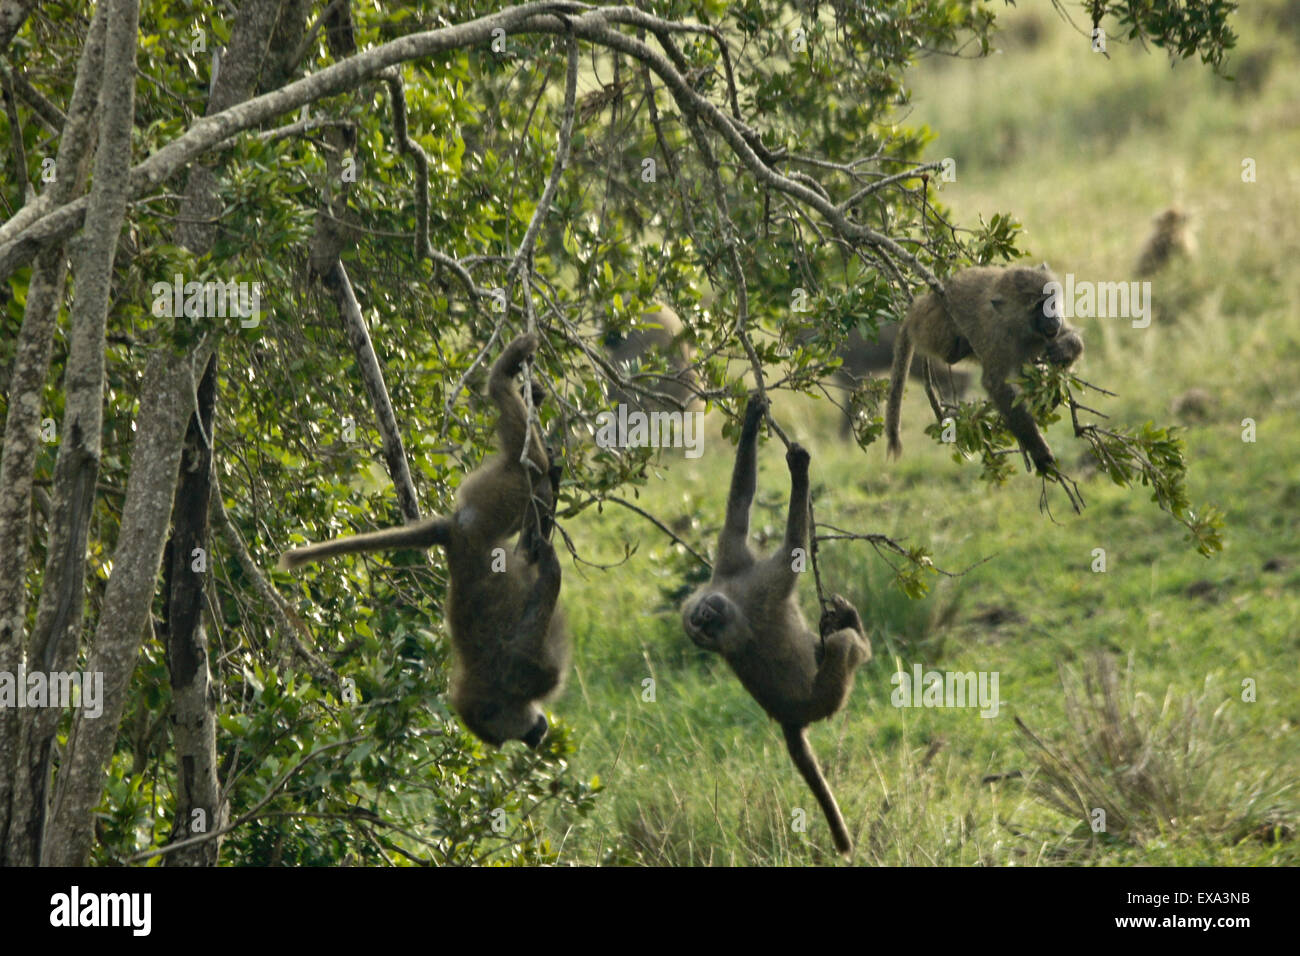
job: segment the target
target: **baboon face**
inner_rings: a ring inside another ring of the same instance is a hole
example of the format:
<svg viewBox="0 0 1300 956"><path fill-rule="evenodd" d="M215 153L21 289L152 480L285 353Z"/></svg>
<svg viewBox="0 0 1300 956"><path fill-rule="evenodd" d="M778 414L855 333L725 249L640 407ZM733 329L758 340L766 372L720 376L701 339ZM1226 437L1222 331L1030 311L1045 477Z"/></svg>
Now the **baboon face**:
<svg viewBox="0 0 1300 956"><path fill-rule="evenodd" d="M741 632L749 630L741 610L724 595L718 592L701 592L688 601L683 610L683 625L688 636L696 645L708 650L719 651L724 643L724 636L731 632Z"/></svg>
<svg viewBox="0 0 1300 956"><path fill-rule="evenodd" d="M1177 208L1169 208L1156 217L1156 226L1167 233L1173 233L1185 225L1188 220L1187 215L1181 210Z"/></svg>
<svg viewBox="0 0 1300 956"><path fill-rule="evenodd" d="M1054 339L1060 332L1064 322L1059 315L1049 315L1046 308L1049 296L1045 296L1030 309L1030 320L1036 332L1047 339Z"/></svg>
<svg viewBox="0 0 1300 956"><path fill-rule="evenodd" d="M1060 335L1049 341L1045 350L1046 358L1051 364L1064 367L1070 367L1083 353L1082 339L1076 334Z"/></svg>
<svg viewBox="0 0 1300 956"><path fill-rule="evenodd" d="M537 748L545 737L549 726L539 707L531 702L504 701L497 699L471 699L455 700L456 711L467 728L476 736L490 745L499 747L508 740L520 740L533 749Z"/></svg>
<svg viewBox="0 0 1300 956"><path fill-rule="evenodd" d="M1063 326L1062 317L1048 313L1047 306L1050 296L1046 286L1057 279L1045 265L1037 268L1024 267L1008 269L993 300L994 307L1000 310L1005 306L1016 308L1019 303L1029 303L1025 316L1035 333L1046 339L1054 339L1060 332Z"/></svg>

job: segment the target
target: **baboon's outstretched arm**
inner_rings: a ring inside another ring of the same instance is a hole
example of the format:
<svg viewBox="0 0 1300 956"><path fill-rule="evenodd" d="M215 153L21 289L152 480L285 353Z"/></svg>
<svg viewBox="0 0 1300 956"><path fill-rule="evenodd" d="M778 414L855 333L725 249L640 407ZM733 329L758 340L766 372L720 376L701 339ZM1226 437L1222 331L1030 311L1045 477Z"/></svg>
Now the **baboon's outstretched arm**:
<svg viewBox="0 0 1300 956"><path fill-rule="evenodd" d="M786 457L791 479L791 490L785 537L786 557L796 548L808 549L809 523L809 472L810 454L799 444L792 444L788 449Z"/></svg>
<svg viewBox="0 0 1300 956"><path fill-rule="evenodd" d="M782 599L792 593L797 583L798 572L794 570L793 552L797 549L803 549L806 559L809 547L809 453L799 444L790 444L786 457L791 479L791 487L786 529L783 544L764 569L764 578Z"/></svg>
<svg viewBox="0 0 1300 956"><path fill-rule="evenodd" d="M750 511L756 488L757 454L757 436L766 403L756 397L751 397L747 405L731 481L723 530L720 537L714 576L732 574L747 567L754 562L748 543Z"/></svg>
<svg viewBox="0 0 1300 956"><path fill-rule="evenodd" d="M551 542L542 541L538 549L538 576L523 605L520 618L508 645L511 664L507 670L512 692L521 696L540 697L550 692L560 679L560 674L548 664L546 649L550 636L551 621L556 609L561 583L561 567Z"/></svg>
<svg viewBox="0 0 1300 956"><path fill-rule="evenodd" d="M538 504L535 500L530 516L526 521L523 544L530 561L536 564L538 574L521 609L520 616L508 645L510 663L506 670L511 692L535 698L547 695L562 678L555 656L547 654L552 618L556 610L561 583L561 567L549 538L553 524L553 504L558 496L561 468L557 463L551 467L543 485L549 493L548 501Z"/></svg>
<svg viewBox="0 0 1300 956"><path fill-rule="evenodd" d="M548 470L547 478L535 487L525 516L521 539L521 548L530 556L530 560L537 561L540 557L540 547L549 541L554 525L555 508L558 501L563 466L557 461L553 460Z"/></svg>
<svg viewBox="0 0 1300 956"><path fill-rule="evenodd" d="M538 575L521 609L520 617L510 642L510 652L516 662L512 691L538 697L546 695L560 679L560 675L547 666L546 646L550 638L551 619L556 610L561 583L561 567L550 539L554 521L554 503L558 498L562 469L560 463L553 463L539 491L548 492L541 503L535 501L525 524L523 546L529 560L537 565Z"/></svg>
<svg viewBox="0 0 1300 956"><path fill-rule="evenodd" d="M540 644L545 638L557 602L561 580L561 567L551 542L543 541L539 544L537 560L538 576L522 608L514 639L515 644L522 648L535 643Z"/></svg>
<svg viewBox="0 0 1300 956"><path fill-rule="evenodd" d="M983 383L990 398L1002 416L1009 429L1029 455L1035 467L1041 474L1055 464L1055 458L1033 417L1024 404L1016 404L1016 394L1011 385L986 373Z"/></svg>

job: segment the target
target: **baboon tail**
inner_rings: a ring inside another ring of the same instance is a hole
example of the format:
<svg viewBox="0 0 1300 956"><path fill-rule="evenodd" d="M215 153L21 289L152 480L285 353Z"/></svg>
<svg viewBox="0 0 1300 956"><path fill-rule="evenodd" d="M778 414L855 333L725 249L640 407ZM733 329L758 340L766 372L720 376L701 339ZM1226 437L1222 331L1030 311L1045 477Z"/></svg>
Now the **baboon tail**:
<svg viewBox="0 0 1300 956"><path fill-rule="evenodd" d="M358 535L342 537L290 550L282 554L278 566L282 570L295 569L307 563L338 555L364 552L397 550L411 548L426 548L447 543L450 527L449 518L435 517L403 526Z"/></svg>
<svg viewBox="0 0 1300 956"><path fill-rule="evenodd" d="M829 824L836 849L845 856L850 855L854 846L836 801L812 751L807 738L806 727L790 724L782 724L788 751L795 765L809 786L818 802Z"/></svg>
<svg viewBox="0 0 1300 956"><path fill-rule="evenodd" d="M902 401L908 373L912 363L914 348L908 323L904 321L899 328L894 347L890 387L887 405L885 423L889 457L896 459L901 455L900 422Z"/></svg>

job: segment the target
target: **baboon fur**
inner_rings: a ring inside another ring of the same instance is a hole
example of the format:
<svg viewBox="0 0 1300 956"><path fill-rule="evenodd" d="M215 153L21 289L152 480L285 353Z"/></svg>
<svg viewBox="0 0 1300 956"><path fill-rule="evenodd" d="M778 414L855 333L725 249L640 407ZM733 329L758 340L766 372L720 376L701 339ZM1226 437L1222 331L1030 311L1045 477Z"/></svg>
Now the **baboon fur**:
<svg viewBox="0 0 1300 956"><path fill-rule="evenodd" d="M750 510L756 489L758 431L767 403L752 395L746 410L711 580L683 604L683 627L694 644L722 655L750 694L782 728L790 756L817 799L827 819L837 850L847 855L853 844L836 802L807 740L806 725L830 717L841 708L852 688L855 669L872 655L858 612L838 594L820 620L820 637L809 630L794 594L801 574L795 570L797 548L805 558L809 553L809 454L793 443L785 455L792 482L784 541L770 558L756 558L749 545Z"/></svg>
<svg viewBox="0 0 1300 956"><path fill-rule="evenodd" d="M553 467L539 434L527 427L526 406L515 378L525 362L532 361L539 340L531 334L518 337L507 346L490 371L488 393L499 410L498 431L501 453L489 459L462 482L453 515L434 517L397 528L341 538L293 549L282 556L281 566L289 569L334 555L438 546L445 548L449 569L448 622L456 657L451 694L452 705L470 731L492 746L516 738L535 749L549 729L540 703L558 693L569 666L569 642L558 600L562 570L549 539L560 468ZM526 435L531 470L520 463ZM534 384L533 397L538 401L544 392ZM520 538L517 548L510 541L517 533Z"/></svg>
<svg viewBox="0 0 1300 956"><path fill-rule="evenodd" d="M1016 390L1010 381L1026 363L1044 360L1060 366L1071 366L1083 352L1082 337L1059 315L1049 314L1047 284L1058 280L1045 265L1040 268L1018 267L973 267L953 274L944 285L946 304L933 290L914 299L896 339L885 428L891 457L901 454L899 427L907 371L915 351L950 364L972 356L982 365L982 386L1040 473L1055 468L1055 457L1029 411L1016 403Z"/></svg>

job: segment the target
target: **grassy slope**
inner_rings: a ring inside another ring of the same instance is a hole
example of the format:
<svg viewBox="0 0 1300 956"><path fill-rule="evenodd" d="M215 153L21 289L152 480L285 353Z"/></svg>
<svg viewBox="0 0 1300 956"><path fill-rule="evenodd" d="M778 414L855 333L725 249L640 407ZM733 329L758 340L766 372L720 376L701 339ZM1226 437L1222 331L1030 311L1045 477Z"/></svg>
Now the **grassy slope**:
<svg viewBox="0 0 1300 956"><path fill-rule="evenodd" d="M1293 424L1300 401L1300 279L1294 266L1300 201L1300 78L1296 47L1242 22L1243 50L1276 42L1281 56L1260 95L1238 101L1202 67L1114 46L1108 63L1058 21L1048 20L1045 40L1031 51L1016 45L985 61L927 64L916 72L916 118L943 132L930 154L957 156L959 179L942 193L960 222L1006 210L1021 217L1033 255L1082 278L1124 279L1152 214L1175 200L1195 213L1201 248L1198 265L1172 274L1191 283L1176 324L1161 317L1144 331L1117 320L1086 321L1085 377L1122 394L1105 405L1119 423L1169 422L1171 399L1197 384L1213 397L1209 420L1186 431L1193 501L1214 501L1228 514L1227 551L1209 561L1196 555L1144 491L1084 480L1088 509L1076 518L1057 500L1055 524L1037 511L1038 483L1023 475L1001 490L983 485L974 464L957 465L921 432L925 400L912 388L904 416L906 456L887 466L881 445L863 453L838 442L831 410L810 400L783 403L776 412L812 448L817 519L860 531L880 531L928 546L945 569L987 562L914 603L889 587L889 567L863 543L830 542L823 549L823 576L858 605L870 623L875 653L844 712L814 729L813 740L859 843L854 862L875 864L1300 863L1298 842L1243 839L1211 822L1216 807L1295 821L1296 792L1276 792L1276 781L1300 766L1300 680L1300 437ZM566 598L576 642L575 676L555 709L578 733L577 770L607 785L596 814L578 830L551 834L565 861L742 864L831 862L825 823L785 756L780 734L724 667L692 649L664 592L678 585L662 536L628 512L574 520L568 528L590 561L617 561L625 538L640 543L637 553L616 571L567 570ZM1192 732L1210 761L1189 772L1187 785L1209 784L1191 807L1205 812L1140 845L1097 839L1031 797L1025 780L981 785L982 775L1032 767L1011 718L1017 715L1050 740L1063 732L1067 718L1057 669L1098 648L1115 651L1135 690L1157 703L1201 696L1208 711L1224 704L1220 729ZM702 459L679 461L641 497L646 507L663 517L699 516L688 537L710 542L720 515L732 451L713 424ZM1000 673L1002 710L994 720L970 710L894 709L889 700L894 662ZM788 486L779 445L764 444L755 531L775 533ZM1068 464L1084 453L1058 425L1051 441ZM1258 161L1259 183L1240 183L1240 160ZM1243 677L1257 681L1258 703L1239 701ZM1258 421L1258 442L1242 443L1240 420ZM1107 549L1108 573L1090 571L1096 547ZM791 827L798 807L807 811L807 833ZM641 700L646 677L656 680L654 703ZM1276 556L1287 559L1282 571L1261 570Z"/></svg>

